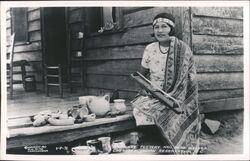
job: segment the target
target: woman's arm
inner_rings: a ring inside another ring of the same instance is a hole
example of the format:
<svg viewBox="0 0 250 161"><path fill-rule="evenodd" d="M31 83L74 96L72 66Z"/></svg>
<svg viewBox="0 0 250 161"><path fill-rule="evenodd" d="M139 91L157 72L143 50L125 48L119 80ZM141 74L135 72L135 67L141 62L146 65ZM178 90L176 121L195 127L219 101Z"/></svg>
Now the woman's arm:
<svg viewBox="0 0 250 161"><path fill-rule="evenodd" d="M142 66L141 65L139 73L140 72L144 77L148 77L149 75L149 69L145 68ZM144 89L143 88L139 91L138 95L145 96L150 95L150 93L149 93Z"/></svg>
<svg viewBox="0 0 250 161"><path fill-rule="evenodd" d="M140 72L143 76L147 77L149 73L149 69L145 68L142 66L141 65L139 73Z"/></svg>

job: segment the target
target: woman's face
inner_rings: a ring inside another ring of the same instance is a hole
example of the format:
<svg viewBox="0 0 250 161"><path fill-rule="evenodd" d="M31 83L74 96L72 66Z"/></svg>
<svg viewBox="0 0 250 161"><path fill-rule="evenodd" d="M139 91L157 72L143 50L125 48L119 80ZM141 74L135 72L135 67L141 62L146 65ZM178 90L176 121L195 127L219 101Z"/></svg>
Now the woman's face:
<svg viewBox="0 0 250 161"><path fill-rule="evenodd" d="M166 23L162 22L157 22L159 23L155 24L154 29L154 34L156 38L159 42L164 42L169 40L170 39L169 34L171 30L171 28Z"/></svg>

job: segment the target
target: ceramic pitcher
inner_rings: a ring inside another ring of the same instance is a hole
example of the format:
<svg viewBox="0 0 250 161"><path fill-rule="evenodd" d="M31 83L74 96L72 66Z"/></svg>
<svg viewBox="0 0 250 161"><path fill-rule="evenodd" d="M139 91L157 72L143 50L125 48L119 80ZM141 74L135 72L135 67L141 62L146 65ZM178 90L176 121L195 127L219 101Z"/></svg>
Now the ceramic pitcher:
<svg viewBox="0 0 250 161"><path fill-rule="evenodd" d="M111 110L110 108L109 99L109 95L106 95L102 97L94 97L90 98L88 102L88 106L91 112L97 114L95 115L99 117L103 117Z"/></svg>

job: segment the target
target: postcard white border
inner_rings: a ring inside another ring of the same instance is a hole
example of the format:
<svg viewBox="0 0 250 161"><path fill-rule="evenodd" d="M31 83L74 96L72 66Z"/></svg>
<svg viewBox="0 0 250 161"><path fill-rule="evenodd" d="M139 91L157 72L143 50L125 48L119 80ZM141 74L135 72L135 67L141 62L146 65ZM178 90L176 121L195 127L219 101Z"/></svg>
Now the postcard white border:
<svg viewBox="0 0 250 161"><path fill-rule="evenodd" d="M11 7L67 7L78 7L82 6L86 7L95 6L119 6L123 7L128 6L153 6L160 7L164 6L179 7L191 6L202 7L211 7L215 6L222 7L231 7L235 6L244 8L244 125L243 138L244 136L243 145L243 154L237 155L110 155L88 156L76 156L78 155L70 156L66 155L62 156L54 155L56 156L51 155L47 156L43 155L14 155L6 154L6 144L7 128L6 123L7 115L7 111L5 107L7 106L6 90L6 86L4 82L6 82L6 77L2 75L5 71L5 65L1 66L1 108L1 154L0 159L9 160L249 160L249 1L38 1L34 2L30 1L7 1L1 3L1 53L6 53L6 19L5 21L6 14L5 9ZM1 54L1 64L5 64L6 56L5 54Z"/></svg>

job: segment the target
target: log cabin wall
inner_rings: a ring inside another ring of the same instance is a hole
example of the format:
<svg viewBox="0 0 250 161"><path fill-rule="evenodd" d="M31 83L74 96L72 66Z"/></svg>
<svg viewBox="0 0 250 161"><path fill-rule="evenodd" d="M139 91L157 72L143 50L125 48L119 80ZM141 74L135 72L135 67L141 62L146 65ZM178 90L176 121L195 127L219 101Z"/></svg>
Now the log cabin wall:
<svg viewBox="0 0 250 161"><path fill-rule="evenodd" d="M37 84L41 84L42 82L42 49L41 38L40 17L40 8L29 8L27 9L28 29L28 40L30 40L26 43L16 43L14 49L14 61L16 60L20 60L24 59L28 61L30 64L30 66L26 66L27 75L35 75ZM6 25L7 47L9 47L8 41L11 35L11 9L6 10ZM21 75L14 75L14 79L19 80L21 79ZM17 67L13 69L16 71L21 70ZM40 87L39 85L38 88Z"/></svg>
<svg viewBox="0 0 250 161"><path fill-rule="evenodd" d="M93 94L97 95L101 92L109 92L115 89L119 89L120 97L130 99L134 97L139 88L137 84L130 79L129 75L139 69L144 47L155 39L151 36L152 30L151 23L153 18L157 13L164 12L172 13L176 17L177 31L177 36L181 39L189 44L192 48L194 53L197 66L197 76L199 83L199 98L201 111L208 112L223 110L239 109L243 107L243 22L243 14L242 8L191 8L187 7L183 8L172 7L162 8L147 8L143 7L131 8L123 7L123 15L124 31L111 34L102 34L87 38L86 43L86 51L86 86L88 90L88 94Z"/></svg>
<svg viewBox="0 0 250 161"><path fill-rule="evenodd" d="M192 46L197 64L197 68L199 85L199 98L201 102L202 110L206 112L220 110L226 110L243 108L243 8L239 7L214 7L204 8L200 7L198 8L191 8Z"/></svg>

